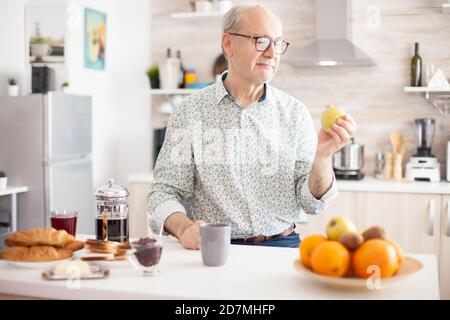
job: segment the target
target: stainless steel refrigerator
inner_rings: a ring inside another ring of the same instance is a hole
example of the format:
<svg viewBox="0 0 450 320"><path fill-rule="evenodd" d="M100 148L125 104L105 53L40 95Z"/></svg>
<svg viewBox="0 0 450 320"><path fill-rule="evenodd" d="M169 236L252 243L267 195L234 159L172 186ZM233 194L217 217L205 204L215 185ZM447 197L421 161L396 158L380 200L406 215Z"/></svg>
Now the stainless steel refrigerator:
<svg viewBox="0 0 450 320"><path fill-rule="evenodd" d="M87 96L70 95L59 92L50 92L46 94L34 94L29 96L13 97L0 96L0 170L5 171L8 177L8 185L23 185L29 187L29 191L19 197L17 224L19 230L39 226L49 226L49 220L48 215L51 210L74 210L78 212L77 233L87 233L92 234L94 230L94 205L91 148L91 98Z"/></svg>

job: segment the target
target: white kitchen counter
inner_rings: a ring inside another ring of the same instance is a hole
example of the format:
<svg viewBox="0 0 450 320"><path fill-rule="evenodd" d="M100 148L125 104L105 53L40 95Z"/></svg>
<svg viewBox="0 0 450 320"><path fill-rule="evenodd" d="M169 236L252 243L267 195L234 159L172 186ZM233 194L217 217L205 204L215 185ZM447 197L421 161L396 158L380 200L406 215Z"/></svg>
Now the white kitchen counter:
<svg viewBox="0 0 450 320"><path fill-rule="evenodd" d="M113 268L109 277L105 279L82 281L79 289L68 289L66 281L46 281L41 277L42 270L17 269L4 261L0 262L0 293L14 295L59 299L263 299L439 299L438 270L435 255L410 255L424 263L424 268L405 282L380 290L355 291L335 289L309 280L294 269L293 262L298 256L298 249L290 248L257 247L233 245L226 265L222 267L206 267L202 264L200 252L183 249L173 237L166 237L164 241L164 245L161 262L161 275L157 277L141 277L134 268Z"/></svg>
<svg viewBox="0 0 450 320"><path fill-rule="evenodd" d="M450 182L442 181L437 183L427 182L416 182L402 181L400 182L383 180L377 179L371 176L367 176L363 179L358 181L341 180L337 180L337 186L339 191L350 191L373 192L386 192L393 193L391 192L410 193L435 194L450 194ZM149 184L153 179L153 175L152 171L147 173L135 174L128 176L128 181L131 183L138 183Z"/></svg>
<svg viewBox="0 0 450 320"><path fill-rule="evenodd" d="M404 193L438 194L450 194L450 182L443 181L439 182L428 182L414 181L416 182L404 181L399 182L393 181L381 180L370 176L358 181L338 180L338 190L343 191L379 192L386 192L393 193L397 192Z"/></svg>
<svg viewBox="0 0 450 320"><path fill-rule="evenodd" d="M128 182L131 183L140 183L149 184L153 179L153 172L149 172L145 173L141 173L133 174L128 176Z"/></svg>
<svg viewBox="0 0 450 320"><path fill-rule="evenodd" d="M5 189L1 189L0 192L0 196L9 196L11 197L10 202L10 227L11 232L13 232L17 231L17 221L18 213L17 198L18 194L28 192L28 189L29 190L27 186L9 186Z"/></svg>
<svg viewBox="0 0 450 320"><path fill-rule="evenodd" d="M14 194L23 193L28 191L28 187L24 186L9 186L5 189L0 189L0 196L6 195L10 195Z"/></svg>

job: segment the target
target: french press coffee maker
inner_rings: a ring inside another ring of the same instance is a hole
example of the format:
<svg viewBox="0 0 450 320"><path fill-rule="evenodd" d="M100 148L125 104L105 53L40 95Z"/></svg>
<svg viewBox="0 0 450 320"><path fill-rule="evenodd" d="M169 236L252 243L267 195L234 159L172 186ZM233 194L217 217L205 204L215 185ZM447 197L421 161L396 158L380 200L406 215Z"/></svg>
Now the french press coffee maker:
<svg viewBox="0 0 450 320"><path fill-rule="evenodd" d="M96 201L96 238L100 240L104 240L122 242L128 242L129 238L128 215L128 197L129 193L126 187L115 184L114 179L109 179L108 184L97 189L95 193Z"/></svg>

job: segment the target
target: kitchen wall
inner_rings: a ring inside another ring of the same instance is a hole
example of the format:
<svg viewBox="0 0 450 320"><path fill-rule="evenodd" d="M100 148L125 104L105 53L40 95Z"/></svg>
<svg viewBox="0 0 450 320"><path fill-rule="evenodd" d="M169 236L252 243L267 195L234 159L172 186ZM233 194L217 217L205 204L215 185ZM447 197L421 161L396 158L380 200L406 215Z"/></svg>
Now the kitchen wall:
<svg viewBox="0 0 450 320"><path fill-rule="evenodd" d="M4 95L7 94L7 80L11 77L16 77L20 86L21 92L23 92L24 77L26 66L25 39L24 40L25 28L25 6L26 0L9 1L7 0L0 0L0 41L1 45L0 56L0 95Z"/></svg>
<svg viewBox="0 0 450 320"><path fill-rule="evenodd" d="M272 84L304 102L312 114L318 130L320 115L326 105L333 104L342 107L355 118L358 124L358 131L355 137L358 143L365 145L366 166L365 171L369 174L373 174L375 154L385 148L389 142L389 132L398 130L404 135L408 148L407 158L416 150L413 120L420 117L432 117L436 119L436 132L432 151L440 160L443 177L444 171L446 141L450 139L450 116L444 117L420 95L403 93L403 87L409 85L410 77L409 63L413 52L414 42L420 42L420 52L425 64L432 63L443 70L447 77L450 77L450 15L441 13L438 8L441 4L441 0L352 0L351 19L353 42L375 60L377 66L369 67L302 68L295 68L283 62ZM152 37L152 58L155 63L164 55L166 46L182 50L184 66L196 68L201 81L212 81L211 69L214 59L220 52L221 18L217 17L198 19L169 19L170 13L190 10L187 0L166 1L162 0L153 0ZM313 0L294 0L290 1L263 0L251 2L266 6L280 16L284 25L284 37L292 43L288 50L291 53L313 40L315 29L315 9ZM380 12L379 21L372 13ZM234 0L235 4L247 2Z"/></svg>
<svg viewBox="0 0 450 320"><path fill-rule="evenodd" d="M106 183L109 176L114 177L117 183L127 184L127 176L132 173L149 171L150 165L150 152L149 97L142 92L149 87L145 72L150 62L150 29L149 18L151 14L150 3L145 0L135 0L131 2L116 0L72 0L70 9L72 24L68 29L66 41L67 62L71 91L93 95L93 125L94 185L97 187ZM84 44L83 25L84 8L87 7L107 13L106 49L105 70L101 71L84 68L83 48Z"/></svg>
<svg viewBox="0 0 450 320"><path fill-rule="evenodd" d="M38 5L68 5L69 22L66 26L66 36L65 43L66 63L71 92L92 95L93 119L93 150L94 188L104 184L109 177L114 177L117 182L126 184L128 174L148 171L151 164L150 146L151 142L149 118L150 118L149 97L143 91L148 88L148 81L145 72L150 63L150 37L151 29L149 17L151 16L151 3L146 0L135 0L128 2L116 0L0 0L0 42L2 46L0 53L0 94L6 94L7 78L13 76L18 78L22 94L29 94L29 69L26 40L26 20L27 4ZM85 69L83 62L83 20L85 7L99 10L107 14L107 39L106 66L104 71ZM30 29L34 31L34 25Z"/></svg>

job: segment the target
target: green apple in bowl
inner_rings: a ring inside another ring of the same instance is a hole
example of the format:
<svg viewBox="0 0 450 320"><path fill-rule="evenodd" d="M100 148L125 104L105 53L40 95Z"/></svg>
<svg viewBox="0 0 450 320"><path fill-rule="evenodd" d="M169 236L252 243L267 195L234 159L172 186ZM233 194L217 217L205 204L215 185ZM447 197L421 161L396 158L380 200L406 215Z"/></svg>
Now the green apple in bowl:
<svg viewBox="0 0 450 320"><path fill-rule="evenodd" d="M350 232L356 232L356 228L353 222L349 219L345 217L341 216L335 216L327 223L326 228L326 234L329 240L338 241L342 235L343 235Z"/></svg>

